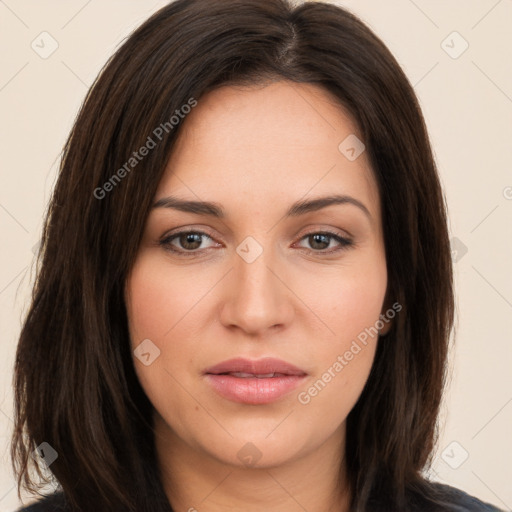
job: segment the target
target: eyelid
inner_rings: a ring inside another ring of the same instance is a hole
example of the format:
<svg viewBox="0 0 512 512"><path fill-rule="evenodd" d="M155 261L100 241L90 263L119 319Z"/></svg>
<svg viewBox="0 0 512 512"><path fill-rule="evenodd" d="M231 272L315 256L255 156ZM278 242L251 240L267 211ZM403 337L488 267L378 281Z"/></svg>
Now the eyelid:
<svg viewBox="0 0 512 512"><path fill-rule="evenodd" d="M326 233L342 238L353 241L354 237L350 232L345 229L336 228L330 227L322 227L318 224L310 224L301 230L298 232L300 233L295 236L301 239L305 236L312 234L322 233Z"/></svg>
<svg viewBox="0 0 512 512"><path fill-rule="evenodd" d="M338 242L338 247L328 250L323 249L319 250L308 249L302 246L298 248L314 254L326 256L332 254L336 254L356 245L351 234L342 234L332 228L308 227L306 231L299 235L296 235L297 241L294 242L294 246L309 236L318 234L325 235ZM168 251L179 256L190 257L202 255L204 252L213 247L188 251L181 249L170 248L171 246L170 242L182 234L195 234L206 237L213 241L218 245L213 235L209 232L208 228L197 228L184 226L170 231L163 235L157 243L157 245L162 246Z"/></svg>

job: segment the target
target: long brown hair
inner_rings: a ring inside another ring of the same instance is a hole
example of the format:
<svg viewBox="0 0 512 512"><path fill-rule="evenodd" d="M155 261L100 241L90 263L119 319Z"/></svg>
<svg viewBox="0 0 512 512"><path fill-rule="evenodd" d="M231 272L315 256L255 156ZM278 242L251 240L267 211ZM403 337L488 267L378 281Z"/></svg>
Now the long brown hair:
<svg viewBox="0 0 512 512"><path fill-rule="evenodd" d="M219 85L263 83L279 79L318 84L335 96L359 126L380 192L390 300L403 306L390 331L378 346L373 367L362 395L347 419L346 461L353 490L352 510L408 510L412 503L436 500L434 488L422 477L436 442L438 414L445 380L447 351L454 313L452 265L444 199L420 107L408 79L385 45L362 21L341 7L317 1L294 6L286 0L178 0L165 6L134 31L104 67L88 93L64 148L59 176L46 215L32 300L21 331L15 365L15 428L10 451L19 486L38 492L30 469L43 476L31 455L37 446L46 442L59 456L49 466L73 510L171 511L157 468L151 421L152 406L136 378L130 349L123 289L138 249L147 215L188 106ZM154 144L144 158L135 159L134 152L148 144L149 136Z"/></svg>

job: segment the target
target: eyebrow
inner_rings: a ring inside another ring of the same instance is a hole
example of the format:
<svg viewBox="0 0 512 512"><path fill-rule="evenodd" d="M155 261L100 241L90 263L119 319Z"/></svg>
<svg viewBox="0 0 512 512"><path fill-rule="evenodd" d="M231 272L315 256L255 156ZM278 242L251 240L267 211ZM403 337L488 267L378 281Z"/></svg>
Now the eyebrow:
<svg viewBox="0 0 512 512"><path fill-rule="evenodd" d="M316 198L309 200L300 200L294 203L285 214L285 217L295 217L322 209L332 205L345 204L353 205L363 211L371 221L372 217L367 207L360 201L348 195L331 195L329 196ZM172 196L168 196L158 200L154 203L153 208L170 208L189 213L204 215L220 218L225 218L225 214L224 210L220 204L213 202L185 200Z"/></svg>

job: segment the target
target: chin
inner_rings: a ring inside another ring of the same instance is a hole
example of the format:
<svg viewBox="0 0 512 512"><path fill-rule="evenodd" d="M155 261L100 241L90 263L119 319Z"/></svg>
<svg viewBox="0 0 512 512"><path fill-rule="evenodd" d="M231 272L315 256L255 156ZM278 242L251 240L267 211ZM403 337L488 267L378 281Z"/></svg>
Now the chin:
<svg viewBox="0 0 512 512"><path fill-rule="evenodd" d="M223 464L230 465L242 469L269 469L282 466L296 458L298 454L295 446L283 446L281 441L274 442L267 440L263 442L258 440L252 441L245 440L239 443L235 441L232 446L225 450L221 450L220 453L213 454L216 459Z"/></svg>

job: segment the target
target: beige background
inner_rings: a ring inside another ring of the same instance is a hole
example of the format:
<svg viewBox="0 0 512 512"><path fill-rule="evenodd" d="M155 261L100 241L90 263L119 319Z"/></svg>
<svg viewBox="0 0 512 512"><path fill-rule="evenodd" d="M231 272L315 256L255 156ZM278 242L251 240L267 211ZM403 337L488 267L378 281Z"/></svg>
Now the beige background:
<svg viewBox="0 0 512 512"><path fill-rule="evenodd" d="M362 17L387 44L405 70L420 99L429 128L449 206L451 235L456 265L458 331L456 350L452 353L453 379L444 406L444 425L431 477L458 487L504 509L512 510L512 492L510 462L512 451L512 185L512 0L389 0L348 0L337 2ZM19 506L8 459L8 441L12 426L12 366L21 319L28 303L34 247L40 236L42 216L55 180L59 155L75 114L96 74L124 37L167 1L145 2L141 0L84 0L52 1L0 0L0 223L1 227L0 280L0 324L1 328L0 391L0 511L13 511ZM32 42L40 53L58 45L54 53L44 59L31 47Z"/></svg>

